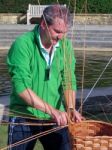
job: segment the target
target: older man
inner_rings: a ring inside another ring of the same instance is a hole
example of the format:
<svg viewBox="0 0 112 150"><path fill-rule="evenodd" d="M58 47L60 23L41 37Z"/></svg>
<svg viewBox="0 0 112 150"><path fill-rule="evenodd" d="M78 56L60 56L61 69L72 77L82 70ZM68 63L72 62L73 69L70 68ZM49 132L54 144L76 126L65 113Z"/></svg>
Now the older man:
<svg viewBox="0 0 112 150"><path fill-rule="evenodd" d="M75 74L74 76L75 60L73 50L71 43L65 36L68 28L69 22L69 12L67 8L63 6L57 5L51 5L44 10L42 16L40 25L38 25L31 31L20 36L16 40L12 45L9 51L7 59L8 66L12 81L12 91L10 105L10 110L14 112L14 115L10 119L10 123L23 123L19 125L10 124L8 132L8 144L10 145L17 142L29 137L33 135L53 128L57 126L66 126L68 122L68 116L66 110L65 105L71 109L72 107L72 118L74 117L77 121L81 121L81 116L74 108L75 99L76 83ZM45 150L70 150L70 144L68 134L68 130L69 129L65 128L60 130L44 136L39 139L43 146ZM14 147L9 146L11 150L31 150L35 147L36 139ZM43 124L52 121L57 123L53 126L38 126L38 122ZM37 123L37 126L29 125L25 126L26 121L27 122ZM63 95L65 95L65 102L64 104ZM16 117L21 116L23 117Z"/></svg>

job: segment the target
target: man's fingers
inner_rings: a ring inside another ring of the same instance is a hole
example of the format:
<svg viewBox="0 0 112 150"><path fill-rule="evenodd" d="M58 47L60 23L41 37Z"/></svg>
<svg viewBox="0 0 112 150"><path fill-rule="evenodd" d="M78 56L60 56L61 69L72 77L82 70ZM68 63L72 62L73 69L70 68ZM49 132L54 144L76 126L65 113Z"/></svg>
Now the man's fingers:
<svg viewBox="0 0 112 150"><path fill-rule="evenodd" d="M68 119L67 114L66 112L56 111L54 116L56 121L59 126L63 126L67 124L68 123Z"/></svg>

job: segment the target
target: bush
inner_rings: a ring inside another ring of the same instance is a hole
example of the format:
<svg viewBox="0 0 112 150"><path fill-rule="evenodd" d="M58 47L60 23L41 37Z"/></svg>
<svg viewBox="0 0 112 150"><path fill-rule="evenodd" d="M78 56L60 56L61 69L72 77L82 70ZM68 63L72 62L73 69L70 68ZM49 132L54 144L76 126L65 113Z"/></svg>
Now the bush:
<svg viewBox="0 0 112 150"><path fill-rule="evenodd" d="M74 12L75 11L77 13L112 13L112 0L65 0L67 1L63 0L59 0L60 5L61 4L65 4L65 2L70 9L70 12ZM42 4L51 4L56 3L56 0L40 0L40 2L38 3L38 0L0 0L0 13L26 13L27 9L28 9L28 5L29 3L33 4L37 4L37 5ZM76 11L75 9L76 7Z"/></svg>

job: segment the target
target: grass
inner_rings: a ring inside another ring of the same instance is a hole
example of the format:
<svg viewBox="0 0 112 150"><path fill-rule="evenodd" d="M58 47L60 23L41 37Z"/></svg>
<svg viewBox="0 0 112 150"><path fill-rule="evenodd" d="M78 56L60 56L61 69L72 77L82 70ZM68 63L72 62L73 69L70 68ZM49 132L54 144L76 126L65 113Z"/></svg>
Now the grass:
<svg viewBox="0 0 112 150"><path fill-rule="evenodd" d="M0 128L0 148L5 147L6 146L7 136L7 126L5 126L1 125Z"/></svg>
<svg viewBox="0 0 112 150"><path fill-rule="evenodd" d="M5 125L0 125L0 149L7 146L7 126ZM43 148L40 142L38 140L35 146L34 150L43 150Z"/></svg>

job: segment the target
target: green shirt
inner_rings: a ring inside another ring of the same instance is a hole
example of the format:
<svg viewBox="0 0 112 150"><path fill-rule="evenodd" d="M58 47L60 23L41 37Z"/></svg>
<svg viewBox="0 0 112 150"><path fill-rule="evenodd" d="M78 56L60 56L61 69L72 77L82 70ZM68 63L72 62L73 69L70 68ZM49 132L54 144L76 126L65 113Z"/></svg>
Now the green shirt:
<svg viewBox="0 0 112 150"><path fill-rule="evenodd" d="M63 39L59 41L59 46L55 51L51 66L50 65L50 70L48 70L46 61L42 54L40 50L40 46L38 36L39 36L38 29L38 24L32 31L28 32L17 38L15 42L12 45L9 51L7 58L7 62L10 75L11 76L12 90L10 101L10 109L17 112L21 112L21 114L25 114L45 119L49 119L50 117L49 115L28 105L23 99L18 96L18 94L22 92L26 89L29 88L33 90L38 96L53 107L59 110L63 111L65 110L62 98L63 94L63 90L67 89L71 89L76 90L76 79L74 73L75 69L75 65L74 52L71 43L68 39L64 38ZM50 74L48 79L48 76L49 72Z"/></svg>

